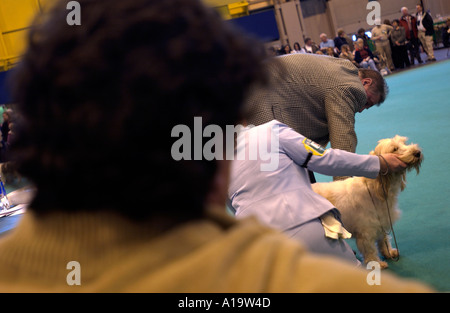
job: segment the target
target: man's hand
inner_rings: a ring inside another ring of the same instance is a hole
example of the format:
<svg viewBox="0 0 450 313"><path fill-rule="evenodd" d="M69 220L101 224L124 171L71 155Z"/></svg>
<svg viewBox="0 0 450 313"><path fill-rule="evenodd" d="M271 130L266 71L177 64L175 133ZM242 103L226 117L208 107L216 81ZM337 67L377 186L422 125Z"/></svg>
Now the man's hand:
<svg viewBox="0 0 450 313"><path fill-rule="evenodd" d="M407 165L402 161L399 159L397 155L390 153L386 153L388 154L383 154L379 156L380 162L380 172L383 176L391 172L397 172L401 171L405 169Z"/></svg>

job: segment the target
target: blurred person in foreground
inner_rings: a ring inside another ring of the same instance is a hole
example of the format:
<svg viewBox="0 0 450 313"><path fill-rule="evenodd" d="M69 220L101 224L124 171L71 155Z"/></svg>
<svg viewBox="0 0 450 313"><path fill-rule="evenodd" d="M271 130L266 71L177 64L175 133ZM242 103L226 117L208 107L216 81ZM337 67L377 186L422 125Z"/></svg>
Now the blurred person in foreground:
<svg viewBox="0 0 450 313"><path fill-rule="evenodd" d="M31 29L28 49L15 75L16 97L22 121L18 127L14 148L20 172L30 178L37 187L37 194L17 228L0 240L0 292L317 292L370 291L423 292L431 290L419 283L398 279L385 273L380 286L368 286L365 272L332 258L315 256L277 231L261 226L253 218L237 221L225 213L229 161L175 161L171 155L171 131L175 125L185 125L193 129L194 117L202 117L204 124L233 125L239 120L240 107L246 89L262 75L260 61L264 51L225 25L215 13L196 0L115 0L103 1L79 0L83 11L81 27L71 27L66 24L66 3L61 1ZM69 286L67 279L70 272L67 267L69 261L77 261L81 270L79 286Z"/></svg>

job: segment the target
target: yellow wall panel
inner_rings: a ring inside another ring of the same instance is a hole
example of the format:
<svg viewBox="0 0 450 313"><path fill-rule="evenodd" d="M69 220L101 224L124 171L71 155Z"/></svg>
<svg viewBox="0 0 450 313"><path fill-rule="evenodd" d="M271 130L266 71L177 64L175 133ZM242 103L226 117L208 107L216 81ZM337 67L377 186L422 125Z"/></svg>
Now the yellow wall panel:
<svg viewBox="0 0 450 313"><path fill-rule="evenodd" d="M34 0L0 0L0 25L2 32L15 30L27 27L30 25L32 19L36 13L39 9L38 2Z"/></svg>
<svg viewBox="0 0 450 313"><path fill-rule="evenodd" d="M24 29L24 31L16 32L3 35L3 38L6 49L9 53L9 56L12 56L19 55L24 51L25 47L26 37L27 33Z"/></svg>
<svg viewBox="0 0 450 313"><path fill-rule="evenodd" d="M18 61L26 46L26 35L35 15L40 12L41 8L46 7L50 3L54 2L54 0L0 0L0 71L8 70L11 67Z"/></svg>

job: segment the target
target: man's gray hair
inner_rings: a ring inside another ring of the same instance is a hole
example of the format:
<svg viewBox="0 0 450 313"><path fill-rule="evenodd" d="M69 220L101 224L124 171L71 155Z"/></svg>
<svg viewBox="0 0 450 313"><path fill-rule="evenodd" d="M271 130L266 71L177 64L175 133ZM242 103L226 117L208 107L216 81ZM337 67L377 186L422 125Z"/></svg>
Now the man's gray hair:
<svg viewBox="0 0 450 313"><path fill-rule="evenodd" d="M370 88L373 92L380 95L380 99L378 103L377 104L378 106L382 104L385 100L389 92L389 88L386 82L386 81L381 74L377 71L370 69L359 69L359 76L364 79L365 78L371 78L373 83L371 87Z"/></svg>

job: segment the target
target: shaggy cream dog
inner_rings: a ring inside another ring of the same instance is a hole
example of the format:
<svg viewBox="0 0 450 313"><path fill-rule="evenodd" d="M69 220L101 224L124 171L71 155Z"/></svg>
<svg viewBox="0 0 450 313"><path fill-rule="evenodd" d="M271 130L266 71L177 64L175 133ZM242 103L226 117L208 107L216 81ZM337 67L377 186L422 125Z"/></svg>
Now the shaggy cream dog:
<svg viewBox="0 0 450 313"><path fill-rule="evenodd" d="M407 138L398 135L393 138L380 140L375 150L369 153L373 155L378 155L386 153L396 153L400 159L408 165L405 171L394 173L389 172L385 175L380 175L375 179L360 177L349 178L345 180L327 183L317 183L312 185L314 191L328 199L341 213L344 226L356 240L357 247L363 257L366 264L373 260L380 263L381 268L387 268L388 264L380 260L378 250L387 259L399 257L398 250L392 248L388 234L391 228L391 220L393 224L401 215L397 205L397 196L406 187L406 172L415 168L418 174L423 157L420 147L416 144L406 145Z"/></svg>

